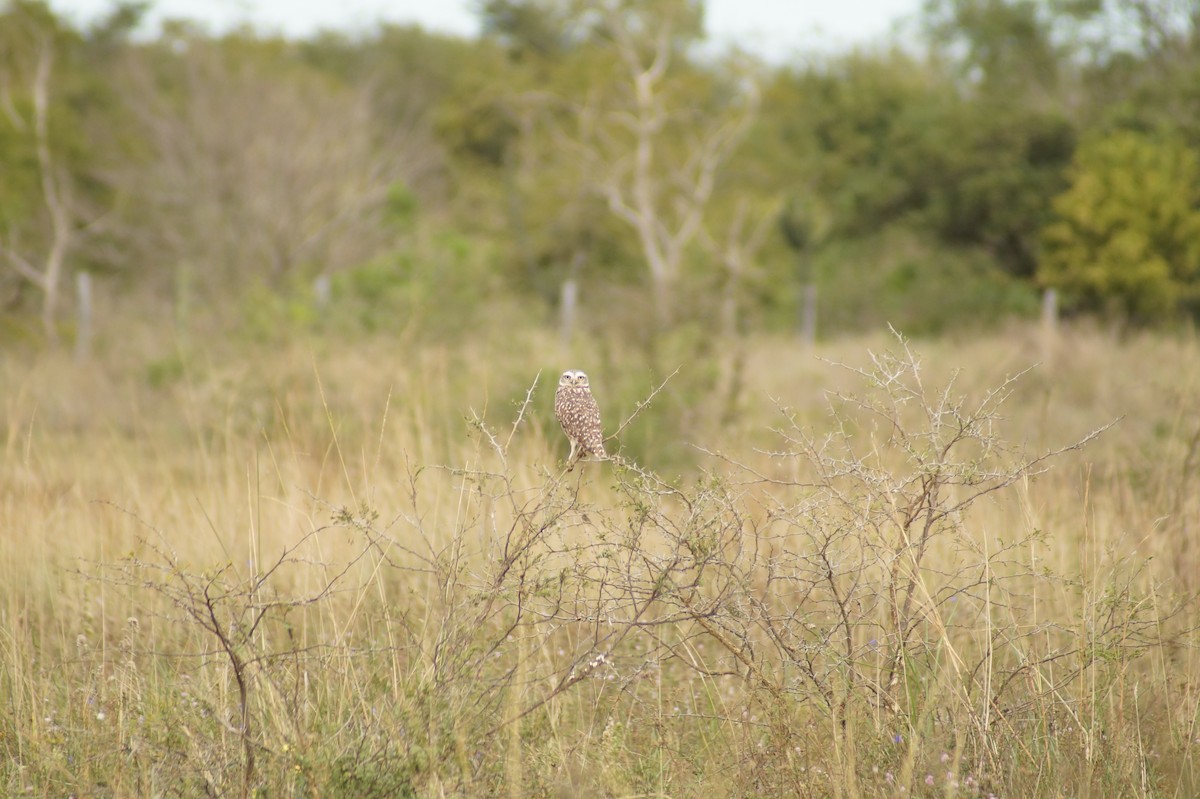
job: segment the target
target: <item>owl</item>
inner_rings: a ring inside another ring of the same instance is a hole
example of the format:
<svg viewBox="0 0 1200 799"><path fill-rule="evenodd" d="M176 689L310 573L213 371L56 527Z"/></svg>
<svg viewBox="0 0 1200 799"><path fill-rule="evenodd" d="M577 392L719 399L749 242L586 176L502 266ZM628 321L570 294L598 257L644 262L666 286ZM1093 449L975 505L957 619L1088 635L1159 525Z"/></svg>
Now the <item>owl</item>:
<svg viewBox="0 0 1200 799"><path fill-rule="evenodd" d="M602 459L607 457L604 447L600 413L597 403L590 390L588 376L581 370L567 370L560 378L555 397L555 414L571 444L571 450L568 462L573 463L575 459L592 455Z"/></svg>

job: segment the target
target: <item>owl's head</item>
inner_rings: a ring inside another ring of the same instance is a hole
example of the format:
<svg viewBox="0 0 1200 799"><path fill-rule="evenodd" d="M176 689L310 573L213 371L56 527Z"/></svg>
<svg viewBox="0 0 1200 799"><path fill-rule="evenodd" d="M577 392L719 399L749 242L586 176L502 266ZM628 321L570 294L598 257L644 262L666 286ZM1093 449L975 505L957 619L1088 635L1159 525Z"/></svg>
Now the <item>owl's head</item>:
<svg viewBox="0 0 1200 799"><path fill-rule="evenodd" d="M589 387L589 382L588 376L581 370L567 370L561 376L559 382L559 387Z"/></svg>

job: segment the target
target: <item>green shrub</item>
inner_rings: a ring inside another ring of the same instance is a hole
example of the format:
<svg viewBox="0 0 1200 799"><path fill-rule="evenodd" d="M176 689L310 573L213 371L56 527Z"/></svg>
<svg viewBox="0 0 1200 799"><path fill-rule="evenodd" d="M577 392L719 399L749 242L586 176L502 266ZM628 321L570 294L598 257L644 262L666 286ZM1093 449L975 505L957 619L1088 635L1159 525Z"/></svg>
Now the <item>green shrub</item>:
<svg viewBox="0 0 1200 799"><path fill-rule="evenodd" d="M1061 288L1082 308L1119 312L1137 322L1150 322L1175 316L1181 308L1200 300L1200 155L1173 136L1120 131L1081 146L1071 169L1071 186L1053 202L1057 219L1043 233L1044 252L1038 276L1045 285Z"/></svg>

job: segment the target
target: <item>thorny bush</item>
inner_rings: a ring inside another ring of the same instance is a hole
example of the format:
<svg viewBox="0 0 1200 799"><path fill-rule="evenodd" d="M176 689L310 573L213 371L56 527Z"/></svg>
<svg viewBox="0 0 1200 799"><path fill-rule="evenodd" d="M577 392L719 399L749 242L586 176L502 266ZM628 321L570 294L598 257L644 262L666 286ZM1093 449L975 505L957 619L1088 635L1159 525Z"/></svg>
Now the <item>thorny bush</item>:
<svg viewBox="0 0 1200 799"><path fill-rule="evenodd" d="M1153 587L1135 563L1115 563L1109 592L1085 596L1071 616L1037 613L1037 597L1079 592L1070 575L1055 575L1035 562L1041 532L1031 528L1002 538L972 521L979 501L1019 503L1019 487L1045 470L1055 455L1083 446L1101 430L1056 450L1031 454L1001 438L1002 410L1020 375L973 399L947 384L926 386L920 359L899 339L897 347L852 370L864 389L829 395L827 432L815 433L784 409L776 451L731 455L696 448L709 467L687 483L666 480L616 454L606 466L543 467L518 454L537 381L506 432L472 420L478 446L470 465L409 468L402 497L383 520L378 510L331 508L331 524L306 532L276 559L246 575L226 566L194 572L160 542L113 568L108 578L166 599L168 621L198 629L193 652L175 654L179 669L234 686L206 698L220 723L212 728L205 782L210 793L250 795L258 786L317 791L319 785L362 796L498 790L569 774L590 745L617 751L677 747L689 736L728 756L693 765L704 779L743 796L786 787L810 796L863 791L866 758L891 742L889 783L921 791L918 767L930 746L947 747L978 790L1002 772L1001 753L1027 747L1029 728L1060 716L1080 723L1082 673L1110 675L1164 635L1173 609L1141 600ZM623 790L663 789L664 769L629 772ZM354 543L337 558L319 544L333 535ZM548 758L558 765L534 773L528 765ZM558 740L552 759L542 742Z"/></svg>

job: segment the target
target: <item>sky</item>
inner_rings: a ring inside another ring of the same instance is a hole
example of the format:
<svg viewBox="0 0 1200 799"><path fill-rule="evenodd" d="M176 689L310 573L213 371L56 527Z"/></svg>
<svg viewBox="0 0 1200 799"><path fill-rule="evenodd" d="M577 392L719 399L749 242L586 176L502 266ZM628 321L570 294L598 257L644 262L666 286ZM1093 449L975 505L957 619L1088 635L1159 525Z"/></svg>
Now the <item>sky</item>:
<svg viewBox="0 0 1200 799"><path fill-rule="evenodd" d="M784 61L802 51L830 51L877 41L886 35L904 18L912 19L922 0L706 0L706 27L715 44L736 44L771 61ZM404 23L413 22L435 31L471 36L477 34L480 26L472 10L477 0L269 0L156 0L149 18L151 26L166 16L199 20L217 32L247 22L264 31L302 37L322 28L367 31L379 20ZM82 23L92 19L111 8L111 0L50 0L52 8Z"/></svg>

